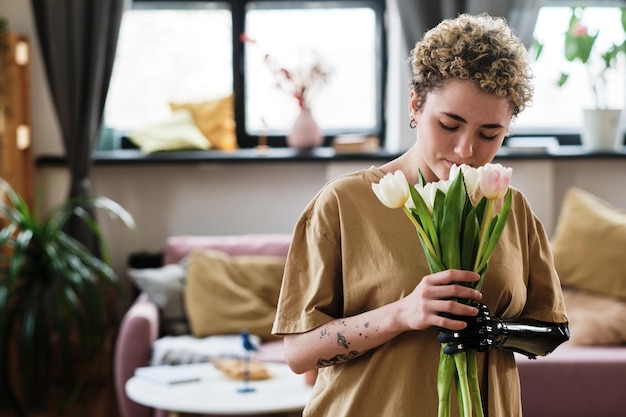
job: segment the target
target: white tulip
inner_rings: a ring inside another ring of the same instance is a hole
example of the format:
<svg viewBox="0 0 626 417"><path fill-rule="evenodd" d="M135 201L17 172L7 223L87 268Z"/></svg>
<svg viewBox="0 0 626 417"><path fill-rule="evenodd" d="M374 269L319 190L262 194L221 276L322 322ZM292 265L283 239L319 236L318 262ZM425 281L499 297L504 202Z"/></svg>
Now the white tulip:
<svg viewBox="0 0 626 417"><path fill-rule="evenodd" d="M409 189L409 185L402 171L398 170L394 174L388 173L382 178L378 184L372 184L372 189L380 201L386 206L390 208L401 208L409 199L410 192Z"/></svg>

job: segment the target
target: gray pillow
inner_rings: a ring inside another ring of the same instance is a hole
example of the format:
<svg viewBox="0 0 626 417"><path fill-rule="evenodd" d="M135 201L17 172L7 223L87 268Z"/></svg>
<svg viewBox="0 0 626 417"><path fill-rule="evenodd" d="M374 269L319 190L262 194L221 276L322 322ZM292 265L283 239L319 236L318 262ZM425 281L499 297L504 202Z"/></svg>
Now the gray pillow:
<svg viewBox="0 0 626 417"><path fill-rule="evenodd" d="M160 320L162 332L169 335L175 335L188 334L190 330L185 311L183 297L186 274L186 266L183 264L169 264L159 268L147 268L137 269L131 268L127 269L127 274L132 281L139 289L147 294L149 299L158 306L161 314Z"/></svg>

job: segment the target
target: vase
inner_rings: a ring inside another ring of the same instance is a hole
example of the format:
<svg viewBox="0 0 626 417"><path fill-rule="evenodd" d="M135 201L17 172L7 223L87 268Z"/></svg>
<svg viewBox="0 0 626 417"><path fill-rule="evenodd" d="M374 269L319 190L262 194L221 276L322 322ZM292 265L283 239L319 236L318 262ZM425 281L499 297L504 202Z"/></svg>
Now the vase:
<svg viewBox="0 0 626 417"><path fill-rule="evenodd" d="M309 108L303 108L296 119L291 131L287 137L287 144L291 147L302 150L311 149L321 145L323 142L323 137L318 126L313 117Z"/></svg>
<svg viewBox="0 0 626 417"><path fill-rule="evenodd" d="M621 110L617 109L584 109L583 129L581 137L582 144L588 151L611 151L616 150L618 146L621 146L620 118Z"/></svg>

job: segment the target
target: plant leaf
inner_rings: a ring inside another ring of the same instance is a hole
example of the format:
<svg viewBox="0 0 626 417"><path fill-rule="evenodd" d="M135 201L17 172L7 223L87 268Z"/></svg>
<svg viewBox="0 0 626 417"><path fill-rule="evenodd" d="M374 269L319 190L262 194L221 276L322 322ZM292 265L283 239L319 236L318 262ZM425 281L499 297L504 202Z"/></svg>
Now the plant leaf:
<svg viewBox="0 0 626 417"><path fill-rule="evenodd" d="M440 240L443 263L450 269L460 269L461 265L461 243L459 237L461 236L462 216L467 195L464 185L462 172L461 171L450 186L447 193L444 198L443 203L442 220L439 228L440 234L439 236Z"/></svg>
<svg viewBox="0 0 626 417"><path fill-rule="evenodd" d="M490 229L490 233L483 254L483 259L477 272L480 274L482 269L486 267L490 257L498 242L506 224L512 203L512 193L510 188L504 198L504 202L501 210L497 216L492 220L493 224Z"/></svg>

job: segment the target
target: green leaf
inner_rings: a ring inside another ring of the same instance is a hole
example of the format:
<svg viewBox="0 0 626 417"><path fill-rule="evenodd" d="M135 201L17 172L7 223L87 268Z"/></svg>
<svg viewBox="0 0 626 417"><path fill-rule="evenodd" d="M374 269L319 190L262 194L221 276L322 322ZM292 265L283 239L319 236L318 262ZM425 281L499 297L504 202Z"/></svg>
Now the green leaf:
<svg viewBox="0 0 626 417"><path fill-rule="evenodd" d="M426 182L424 177L423 176L423 172L422 174L421 169L418 169L418 184L423 187L425 186Z"/></svg>
<svg viewBox="0 0 626 417"><path fill-rule="evenodd" d="M544 44L539 41L538 39L534 38L533 41L531 48L531 51L534 51L534 55L533 57L534 61L537 61L540 57L542 53L544 48Z"/></svg>
<svg viewBox="0 0 626 417"><path fill-rule="evenodd" d="M587 63L589 59L593 46L598 36L599 32L598 30L594 35L585 34L585 35L576 34L575 31L576 27L582 23L580 18L577 16L578 11L584 8L573 7L567 32L565 34L565 39L564 48L565 56L568 61L573 61L577 59L583 63Z"/></svg>
<svg viewBox="0 0 626 417"><path fill-rule="evenodd" d="M479 270L486 266L492 253L500 238L505 226L510 210L512 202L512 193L510 188L504 199L504 202L501 210L497 216L492 221L492 226L490 229L489 237L483 253L483 258L481 261L481 266Z"/></svg>
<svg viewBox="0 0 626 417"><path fill-rule="evenodd" d="M461 254L461 269L466 270L472 270L474 266L478 248L480 227L475 208L469 204L471 208L465 217L464 226L462 237Z"/></svg>
<svg viewBox="0 0 626 417"><path fill-rule="evenodd" d="M451 269L459 269L461 266L461 241L460 243L462 217L467 194L464 185L463 178L463 174L459 173L448 189L443 201L443 208L441 225L438 229L440 233L439 237L441 246L442 258L444 264Z"/></svg>
<svg viewBox="0 0 626 417"><path fill-rule="evenodd" d="M409 184L410 195L416 207L410 211L414 214L414 217L423 228L429 239L438 257L441 258L441 251L436 226L433 219L433 216L427 206L423 199L415 187Z"/></svg>

